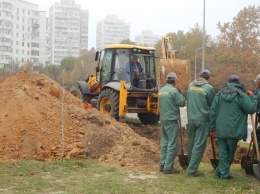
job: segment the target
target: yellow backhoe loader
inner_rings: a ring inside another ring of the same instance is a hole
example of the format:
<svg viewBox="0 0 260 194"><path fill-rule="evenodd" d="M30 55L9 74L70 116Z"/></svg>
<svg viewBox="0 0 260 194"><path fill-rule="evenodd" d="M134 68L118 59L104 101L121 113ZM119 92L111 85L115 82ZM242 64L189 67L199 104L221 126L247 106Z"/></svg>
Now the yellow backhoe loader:
<svg viewBox="0 0 260 194"><path fill-rule="evenodd" d="M123 120L127 113L137 113L140 121L144 124L153 124L158 123L159 115L157 115L158 95L158 89L155 59L155 48L124 44L107 45L103 50L96 52L95 60L99 62L96 68L96 75L89 75L85 81L78 81L76 86L72 87L70 91L73 95L77 96L82 99L82 101L87 102L91 104L103 113L111 116L118 120ZM138 58L138 62L142 65L143 73L136 74L133 68L129 66L133 56Z"/></svg>

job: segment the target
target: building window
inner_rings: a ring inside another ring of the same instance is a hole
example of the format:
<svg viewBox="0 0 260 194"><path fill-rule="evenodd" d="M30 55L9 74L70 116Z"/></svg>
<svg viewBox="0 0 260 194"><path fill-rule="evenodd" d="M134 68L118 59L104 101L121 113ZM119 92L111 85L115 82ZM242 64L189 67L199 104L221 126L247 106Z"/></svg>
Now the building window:
<svg viewBox="0 0 260 194"><path fill-rule="evenodd" d="M30 43L28 43L27 46L30 47Z"/></svg>
<svg viewBox="0 0 260 194"><path fill-rule="evenodd" d="M24 42L22 42L22 46L24 46Z"/></svg>

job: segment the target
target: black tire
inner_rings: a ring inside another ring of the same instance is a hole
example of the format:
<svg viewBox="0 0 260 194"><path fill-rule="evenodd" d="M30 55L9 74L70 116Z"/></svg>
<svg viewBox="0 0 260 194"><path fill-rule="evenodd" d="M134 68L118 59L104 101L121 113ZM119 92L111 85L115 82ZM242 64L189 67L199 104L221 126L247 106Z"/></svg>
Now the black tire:
<svg viewBox="0 0 260 194"><path fill-rule="evenodd" d="M102 91L98 98L97 109L101 112L114 118L117 120L119 119L119 93L111 89L106 89Z"/></svg>
<svg viewBox="0 0 260 194"><path fill-rule="evenodd" d="M84 92L79 88L78 84L77 86L72 86L70 90L70 93L74 96L80 99L84 102L86 102L90 103L90 99L88 95L82 93Z"/></svg>
<svg viewBox="0 0 260 194"><path fill-rule="evenodd" d="M159 124L158 123L159 119L159 115L157 115L153 113L138 113L138 117L142 124L147 125Z"/></svg>

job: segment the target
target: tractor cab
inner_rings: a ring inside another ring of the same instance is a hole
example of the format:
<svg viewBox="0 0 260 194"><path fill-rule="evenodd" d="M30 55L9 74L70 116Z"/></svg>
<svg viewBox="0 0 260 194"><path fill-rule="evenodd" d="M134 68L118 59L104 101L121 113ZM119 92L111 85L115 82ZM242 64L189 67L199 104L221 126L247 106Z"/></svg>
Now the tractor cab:
<svg viewBox="0 0 260 194"><path fill-rule="evenodd" d="M119 44L115 45L106 46L104 50L100 51L101 52L97 51L95 59L99 61L97 70L100 70L100 85L101 89L109 83L114 82L119 82L123 79L128 90L151 90L157 86L156 79L156 72L155 59L154 55L155 49L151 47L143 47L132 45Z"/></svg>

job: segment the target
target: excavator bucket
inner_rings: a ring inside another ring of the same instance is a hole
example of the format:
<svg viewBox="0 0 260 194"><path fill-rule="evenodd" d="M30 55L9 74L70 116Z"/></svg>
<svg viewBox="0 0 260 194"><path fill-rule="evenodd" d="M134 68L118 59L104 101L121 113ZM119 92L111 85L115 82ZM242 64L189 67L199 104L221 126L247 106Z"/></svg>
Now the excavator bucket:
<svg viewBox="0 0 260 194"><path fill-rule="evenodd" d="M191 81L191 77L190 64L189 60L184 60L178 59L178 51L173 49L171 42L172 44L172 38L170 37L162 37L162 44L161 48L162 58L160 59L159 70L159 74L160 78L159 83L159 88L163 87L166 83L167 74L171 72L172 72L176 73L178 81L176 83L176 88L185 90L189 87L188 86Z"/></svg>
<svg viewBox="0 0 260 194"><path fill-rule="evenodd" d="M172 72L176 73L177 77L176 87L180 89L187 89L189 84L191 81L190 63L188 60L172 59L162 59L161 58L159 67L160 81L159 86L160 88L164 86L166 83L167 74L171 72Z"/></svg>

